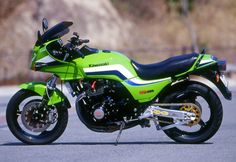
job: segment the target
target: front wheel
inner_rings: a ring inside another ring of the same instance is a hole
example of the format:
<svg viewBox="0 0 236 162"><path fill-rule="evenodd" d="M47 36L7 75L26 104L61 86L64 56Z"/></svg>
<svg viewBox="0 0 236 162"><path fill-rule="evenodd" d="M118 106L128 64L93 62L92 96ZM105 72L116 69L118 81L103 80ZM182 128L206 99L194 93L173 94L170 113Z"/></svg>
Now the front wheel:
<svg viewBox="0 0 236 162"><path fill-rule="evenodd" d="M184 143L200 143L205 141L211 138L218 130L221 124L223 115L222 105L219 98L213 90L206 86L202 84L197 83L193 83L180 90L177 90L168 95L162 102L169 103L193 103L197 105L201 110L201 116L199 120L195 125L187 126L177 126L173 128L164 131L169 137L177 142ZM183 110L183 107L171 107L174 109ZM169 124L164 123L159 123L163 127Z"/></svg>
<svg viewBox="0 0 236 162"><path fill-rule="evenodd" d="M12 97L8 104L6 114L7 123L10 130L16 138L23 142L27 144L47 144L52 142L59 138L64 131L67 125L68 119L68 113L67 109L62 108L55 105L49 106L40 107L41 101L42 101L42 97L32 91L28 90L20 90Z"/></svg>

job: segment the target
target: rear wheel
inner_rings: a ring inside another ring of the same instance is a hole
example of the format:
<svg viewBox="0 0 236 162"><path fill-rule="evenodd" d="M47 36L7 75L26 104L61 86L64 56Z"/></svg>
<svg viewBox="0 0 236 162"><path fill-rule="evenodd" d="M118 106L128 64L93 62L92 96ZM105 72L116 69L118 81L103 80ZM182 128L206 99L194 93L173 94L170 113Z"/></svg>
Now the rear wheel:
<svg viewBox="0 0 236 162"><path fill-rule="evenodd" d="M20 90L12 97L8 104L6 114L7 123L9 128L15 137L27 144L47 144L52 142L59 138L64 131L67 125L68 119L68 110L61 107L53 106L38 107L40 106L42 99L42 97L35 93L29 90Z"/></svg>
<svg viewBox="0 0 236 162"><path fill-rule="evenodd" d="M167 103L194 103L200 108L201 112L201 118L194 124L190 126L177 126L173 128L164 131L169 137L177 142L184 143L200 143L205 141L211 138L217 131L221 125L223 113L222 106L221 102L219 98L215 93L215 92L208 87L202 84L195 83L189 85L184 89L175 91L167 96L165 98L162 102ZM170 107L173 109L184 110L184 107ZM164 123L159 123L163 127L169 124Z"/></svg>

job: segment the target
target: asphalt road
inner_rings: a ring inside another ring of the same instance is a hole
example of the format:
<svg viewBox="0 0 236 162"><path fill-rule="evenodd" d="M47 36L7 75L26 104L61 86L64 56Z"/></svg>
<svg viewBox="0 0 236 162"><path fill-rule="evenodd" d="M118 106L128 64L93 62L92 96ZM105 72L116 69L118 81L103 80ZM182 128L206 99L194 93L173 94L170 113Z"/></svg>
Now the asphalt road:
<svg viewBox="0 0 236 162"><path fill-rule="evenodd" d="M227 101L221 97L224 108L224 117L222 125L220 129L215 136L205 143L192 145L193 144L177 144L170 139L161 131L156 131L154 127L148 128L142 128L138 126L129 130L125 130L122 134L119 145L115 146L115 140L118 132L105 134L101 133L96 133L89 130L81 123L76 115L74 109L70 110L70 116L67 129L61 137L51 145L35 146L24 145L13 136L7 128L4 115L6 106L11 94L5 95L0 95L0 161L4 162L25 161L23 162L32 161L37 162L48 161L58 161L101 162L127 162L160 161L171 162L175 161L188 162L210 161L219 162L235 162L236 158L236 98L236 88L233 88L233 101ZM1 88L0 91L4 92Z"/></svg>

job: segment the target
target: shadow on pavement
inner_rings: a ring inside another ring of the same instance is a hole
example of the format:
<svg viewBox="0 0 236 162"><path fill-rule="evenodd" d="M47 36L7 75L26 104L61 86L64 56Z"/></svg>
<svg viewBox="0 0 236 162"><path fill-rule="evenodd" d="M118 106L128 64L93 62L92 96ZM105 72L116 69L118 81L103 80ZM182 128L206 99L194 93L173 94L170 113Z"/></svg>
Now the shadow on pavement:
<svg viewBox="0 0 236 162"><path fill-rule="evenodd" d="M155 144L162 145L191 145L189 144L184 144L173 142L164 142L166 141L162 142L142 141L138 141L134 142L119 142L118 145L157 145ZM48 144L49 145L116 145L116 142L58 142L60 143L56 143ZM34 145L27 145L23 143L19 142L14 142L16 143L7 143L0 145L1 146L32 146ZM206 142L207 143L195 144L193 145L205 145L214 144L210 142ZM36 145L34 146L39 146L40 145Z"/></svg>

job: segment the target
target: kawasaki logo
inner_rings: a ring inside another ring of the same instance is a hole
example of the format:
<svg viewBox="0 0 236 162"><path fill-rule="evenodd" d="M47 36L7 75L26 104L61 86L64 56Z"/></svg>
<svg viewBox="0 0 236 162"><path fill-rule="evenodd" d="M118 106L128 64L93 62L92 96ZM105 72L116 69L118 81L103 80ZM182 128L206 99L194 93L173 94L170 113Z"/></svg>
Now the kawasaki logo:
<svg viewBox="0 0 236 162"><path fill-rule="evenodd" d="M102 66L109 65L109 63L107 62L103 63L97 64L90 64L89 67L93 67Z"/></svg>

